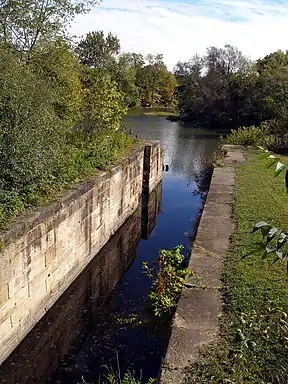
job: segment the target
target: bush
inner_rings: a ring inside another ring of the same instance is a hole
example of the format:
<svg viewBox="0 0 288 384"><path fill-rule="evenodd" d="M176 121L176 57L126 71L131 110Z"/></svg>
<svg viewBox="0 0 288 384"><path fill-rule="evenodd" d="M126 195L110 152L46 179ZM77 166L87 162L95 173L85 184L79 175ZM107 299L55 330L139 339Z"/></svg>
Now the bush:
<svg viewBox="0 0 288 384"><path fill-rule="evenodd" d="M161 250L157 259L157 265L153 268L149 268L147 263L143 262L143 268L144 272L148 277L153 278L152 288L149 294L150 303L153 311L156 316L160 317L171 312L177 305L179 297L184 286L186 277L190 274L189 269L183 267L184 257L181 253L183 246L178 246L169 250Z"/></svg>
<svg viewBox="0 0 288 384"><path fill-rule="evenodd" d="M262 126L258 127L254 126L251 126L247 127L241 127L236 130L232 130L225 138L224 140L225 144L236 145L250 146L261 145L263 142L266 132L266 127Z"/></svg>
<svg viewBox="0 0 288 384"><path fill-rule="evenodd" d="M55 165L65 142L66 136L59 117L55 112L54 104L55 96L53 87L48 81L35 74L30 66L20 61L16 55L1 49L0 56L0 166L1 171L0 178L1 189L15 191L39 180L45 180Z"/></svg>
<svg viewBox="0 0 288 384"><path fill-rule="evenodd" d="M76 180L82 179L97 169L103 169L112 162L133 142L119 125L125 112L122 93L118 92L115 85L108 75L103 77L98 71L82 69L65 43L60 40L50 44L46 43L37 47L27 60L10 49L0 47L0 216L0 229L4 229L11 218L28 207L42 204L51 198L54 194Z"/></svg>
<svg viewBox="0 0 288 384"><path fill-rule="evenodd" d="M274 119L266 122L266 129L267 135L264 140L263 145L271 151L282 154L288 153L288 123L284 119L280 120Z"/></svg>

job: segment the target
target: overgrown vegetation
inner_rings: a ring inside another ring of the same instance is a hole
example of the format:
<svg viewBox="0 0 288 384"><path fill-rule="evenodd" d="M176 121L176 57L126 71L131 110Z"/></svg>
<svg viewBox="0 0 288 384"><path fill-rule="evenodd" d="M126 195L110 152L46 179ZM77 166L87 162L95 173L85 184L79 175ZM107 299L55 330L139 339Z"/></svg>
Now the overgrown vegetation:
<svg viewBox="0 0 288 384"><path fill-rule="evenodd" d="M132 372L128 371L123 374L122 374L120 366L119 357L117 351L116 354L117 369L115 370L110 367L106 366L103 367L107 370L107 374L103 374L96 383L88 383L82 376L82 382L78 384L154 384L156 383L155 379L149 378L148 382L144 382L142 377L142 373L141 371L139 376L134 372Z"/></svg>
<svg viewBox="0 0 288 384"><path fill-rule="evenodd" d="M143 263L143 271L149 278L153 279L152 288L149 294L150 305L154 313L157 317L161 317L172 312L172 310L176 308L181 291L185 284L185 279L190 273L189 269L183 266L184 256L181 252L184 246L177 246L169 250L160 250L156 265L150 268L146 262Z"/></svg>
<svg viewBox="0 0 288 384"><path fill-rule="evenodd" d="M246 147L249 146L262 145L265 137L266 131L264 130L262 125L260 125L260 127L251 126L247 127L240 127L237 129L231 131L227 136L224 141L225 144L236 145L241 145Z"/></svg>
<svg viewBox="0 0 288 384"><path fill-rule="evenodd" d="M86 12L98 2L94 0L86 0L74 2L70 0L49 1L43 2L37 0L33 2L4 0L0 5L0 199L0 229L4 229L12 218L25 209L41 204L71 183L88 175L96 169L103 168L112 162L132 144L132 139L128 138L121 126L121 121L129 107L141 105L150 107L160 105L174 109L176 80L174 75L165 66L162 55L150 55L146 57L133 53L120 53L120 40L110 32L106 37L102 31L89 32L82 40L73 42L66 31L76 15Z"/></svg>
<svg viewBox="0 0 288 384"><path fill-rule="evenodd" d="M204 352L203 359L198 363L192 366L186 378L186 383L227 383L242 384L254 383L261 384L272 383L283 384L288 382L288 305L287 301L288 293L286 266L282 263L275 263L275 253L263 252L263 241L260 233L256 232L255 237L250 235L251 229L256 220L262 220L277 228L284 228L288 226L288 210L286 202L287 195L281 178L274 178L272 170L266 170L261 159L257 158L255 154L250 154L248 164L236 167L236 196L235 209L236 229L232 241L232 250L226 259L224 281L225 312L222 324L222 336L218 344L208 351Z"/></svg>
<svg viewBox="0 0 288 384"><path fill-rule="evenodd" d="M69 0L54 2L37 2L30 3L20 0L13 3L9 0L1 3L0 8L0 186L0 229L4 229L11 219L26 208L39 205L72 182L87 176L98 168L102 168L112 162L131 145L132 141L124 132L120 125L121 120L126 112L125 100L112 77L80 63L66 35L66 28L75 15L85 12L96 2L88 1L74 3Z"/></svg>
<svg viewBox="0 0 288 384"><path fill-rule="evenodd" d="M112 371L108 371L110 372L105 377L101 379L96 383L90 383L86 382L83 378L81 384L154 384L156 380L152 379L149 379L148 382L144 382L141 377L141 375L139 379L134 373L126 372L122 378L119 374Z"/></svg>

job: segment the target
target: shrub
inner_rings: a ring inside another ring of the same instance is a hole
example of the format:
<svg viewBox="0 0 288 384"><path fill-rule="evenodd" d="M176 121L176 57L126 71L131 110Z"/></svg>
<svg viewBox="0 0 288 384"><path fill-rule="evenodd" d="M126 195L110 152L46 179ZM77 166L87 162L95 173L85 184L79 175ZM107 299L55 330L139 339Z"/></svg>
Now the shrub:
<svg viewBox="0 0 288 384"><path fill-rule="evenodd" d="M134 376L135 375L129 372L126 372L122 378L119 373L115 373L110 371L108 375L104 378L100 379L96 382L99 384L145 384L142 380L141 376L139 379ZM147 383L148 384L155 384L156 382L155 380L150 378ZM82 377L82 382L79 384L89 384L91 383L87 383Z"/></svg>
<svg viewBox="0 0 288 384"><path fill-rule="evenodd" d="M224 140L225 144L236 145L250 146L261 145L264 139L266 132L266 130L264 126L257 127L255 126L250 126L248 127L241 127L236 130L232 130L231 133L228 134Z"/></svg>
<svg viewBox="0 0 288 384"><path fill-rule="evenodd" d="M30 66L19 61L18 56L1 49L0 56L0 166L1 171L0 178L0 186L6 190L18 190L38 180L45 180L55 165L65 141L65 132L62 127L61 120L54 111L54 89L48 81L36 75Z"/></svg>
<svg viewBox="0 0 288 384"><path fill-rule="evenodd" d="M184 257L181 253L183 246L177 246L169 250L160 250L157 260L157 265L153 268L149 268L147 263L143 262L143 268L144 272L148 277L153 278L152 288L149 294L150 303L153 311L156 316L160 317L171 312L177 305L180 294L185 284L185 279L190 273L189 269L183 267Z"/></svg>
<svg viewBox="0 0 288 384"><path fill-rule="evenodd" d="M40 205L50 199L55 192L78 179L82 179L97 169L103 169L112 162L133 142L119 125L125 112L122 94L118 91L109 76L103 76L95 71L86 70L80 71L80 66L66 44L60 40L50 44L46 43L35 48L28 60L9 49L0 46L0 209L0 229L4 229L10 219L28 207Z"/></svg>

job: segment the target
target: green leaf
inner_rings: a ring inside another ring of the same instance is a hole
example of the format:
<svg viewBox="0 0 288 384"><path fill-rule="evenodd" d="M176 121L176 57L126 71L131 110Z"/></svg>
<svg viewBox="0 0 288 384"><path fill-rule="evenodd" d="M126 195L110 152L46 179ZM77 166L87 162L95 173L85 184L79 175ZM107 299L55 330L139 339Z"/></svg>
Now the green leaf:
<svg viewBox="0 0 288 384"><path fill-rule="evenodd" d="M271 242L275 237L279 231L278 228L274 227L272 227L269 231L267 235L267 243Z"/></svg>
<svg viewBox="0 0 288 384"><path fill-rule="evenodd" d="M266 246L265 250L267 254L271 253L275 251L275 248L270 248Z"/></svg>
<svg viewBox="0 0 288 384"><path fill-rule="evenodd" d="M285 257L285 252L279 251L277 251L275 252L278 258L278 259L283 260Z"/></svg>
<svg viewBox="0 0 288 384"><path fill-rule="evenodd" d="M286 190L288 194L288 168L286 171L285 178L285 180Z"/></svg>
<svg viewBox="0 0 288 384"><path fill-rule="evenodd" d="M275 163L279 161L280 160L274 157L275 156L271 157L269 156L266 166L266 169L268 169L272 167Z"/></svg>
<svg viewBox="0 0 288 384"><path fill-rule="evenodd" d="M261 227L261 233L264 239L268 234L269 232L272 227L271 225L269 225Z"/></svg>
<svg viewBox="0 0 288 384"><path fill-rule="evenodd" d="M258 156L259 159L265 159L269 157L269 156L273 154L272 152L266 151L264 151L266 152L259 155Z"/></svg>
<svg viewBox="0 0 288 384"><path fill-rule="evenodd" d="M257 222L254 226L251 232L252 233L253 233L264 227L268 227L269 225L269 231L271 227L270 225L263 221L259 221L261 222ZM269 232L268 230L267 234Z"/></svg>
<svg viewBox="0 0 288 384"><path fill-rule="evenodd" d="M276 247L277 251L278 250L287 242L287 237L286 233L282 232L281 231Z"/></svg>
<svg viewBox="0 0 288 384"><path fill-rule="evenodd" d="M245 340L245 336L243 334L241 329L238 329L236 330L235 341L240 342L244 341Z"/></svg>
<svg viewBox="0 0 288 384"><path fill-rule="evenodd" d="M274 173L274 177L280 176L279 175L286 167L287 166L279 161L276 166L276 169Z"/></svg>

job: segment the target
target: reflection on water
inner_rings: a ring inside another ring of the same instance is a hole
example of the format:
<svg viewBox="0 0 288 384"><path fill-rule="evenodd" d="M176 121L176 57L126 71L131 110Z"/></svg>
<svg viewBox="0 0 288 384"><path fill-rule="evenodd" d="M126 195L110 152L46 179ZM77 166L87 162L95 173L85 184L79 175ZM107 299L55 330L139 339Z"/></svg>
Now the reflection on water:
<svg viewBox="0 0 288 384"><path fill-rule="evenodd" d="M203 158L210 157L215 147L218 137L217 133L197 128L194 128L181 122L168 122L165 118L144 116L140 117L130 116L125 117L125 125L140 138L158 140L162 143L165 149L164 155L164 164L168 164L171 172L169 176L180 178L184 178L188 181L193 182L196 174L201 170Z"/></svg>
<svg viewBox="0 0 288 384"><path fill-rule="evenodd" d="M105 311L103 305L120 279L123 274L135 257L138 243L141 237L141 228L146 238L154 227L161 201L162 186L160 185L146 198L141 212L141 207L129 218L68 289L13 353L7 361L0 367L0 382L9 384L46 383L56 370L60 367L61 382L65 382L65 376L71 384L69 371L65 357L69 354L69 360L73 360L86 344L85 340L89 334L98 334L100 342L94 345L99 348L101 364L106 362L101 360L101 348L109 348L109 342L105 344L105 339L100 340L104 333L108 317L101 318ZM72 374L74 383L81 380L81 376L86 373L89 363L85 357L85 353L80 353L81 363L74 367L77 372ZM105 315L112 316L112 312ZM112 344L111 348L117 349Z"/></svg>
<svg viewBox="0 0 288 384"><path fill-rule="evenodd" d="M203 205L203 195L198 193L203 177L204 157L211 157L218 137L208 132L190 127L158 117L143 117L128 116L125 120L126 125L140 138L160 140L165 150L163 180L161 201L161 187L144 199L146 203L142 213L138 210L123 226L75 282L41 321L6 363L0 369L0 383L52 383L77 384L83 376L87 382L98 383L99 375L107 372L103 365L116 367L116 351L118 354L122 372L128 369L134 370L139 374L142 369L144 379L157 376L162 359L165 355L169 337L169 327L159 328L152 322L145 308L150 282L142 273L142 261L154 262L160 249L173 247L181 243L188 254ZM126 271L110 296L110 292L126 269ZM101 305L109 295L108 301Z"/></svg>

